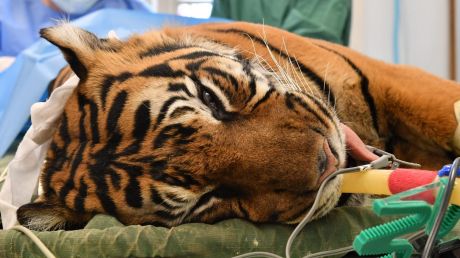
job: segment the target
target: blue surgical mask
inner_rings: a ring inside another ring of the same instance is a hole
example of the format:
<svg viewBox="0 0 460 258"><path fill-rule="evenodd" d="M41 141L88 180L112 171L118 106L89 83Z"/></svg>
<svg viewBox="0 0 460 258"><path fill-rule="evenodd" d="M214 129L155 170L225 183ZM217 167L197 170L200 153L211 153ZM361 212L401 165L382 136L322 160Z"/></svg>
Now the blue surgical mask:
<svg viewBox="0 0 460 258"><path fill-rule="evenodd" d="M80 14L84 13L90 9L95 3L99 1L100 0L52 0L61 10L69 14Z"/></svg>

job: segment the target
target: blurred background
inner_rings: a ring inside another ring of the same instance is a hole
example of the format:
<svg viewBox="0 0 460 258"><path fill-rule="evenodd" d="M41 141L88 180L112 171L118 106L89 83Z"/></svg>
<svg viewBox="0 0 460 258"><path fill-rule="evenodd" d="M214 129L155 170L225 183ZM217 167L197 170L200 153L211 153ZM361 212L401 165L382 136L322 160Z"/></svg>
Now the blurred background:
<svg viewBox="0 0 460 258"><path fill-rule="evenodd" d="M460 54L456 50L458 46L456 38L460 33L460 21L455 15L460 12L455 0L351 0L351 31L348 46L369 56L388 62L414 65L444 78L456 80L460 77L460 67L456 65L460 59ZM211 16L213 4L213 0L148 0L156 12L168 13L197 18L207 18Z"/></svg>

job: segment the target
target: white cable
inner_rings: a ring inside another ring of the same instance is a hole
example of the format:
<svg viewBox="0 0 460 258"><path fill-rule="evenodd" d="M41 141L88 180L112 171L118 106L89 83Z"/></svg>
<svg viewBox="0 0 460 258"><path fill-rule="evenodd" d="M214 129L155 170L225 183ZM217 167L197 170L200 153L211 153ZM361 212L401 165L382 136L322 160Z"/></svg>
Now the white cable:
<svg viewBox="0 0 460 258"><path fill-rule="evenodd" d="M19 231L23 233L33 241L41 251L47 258L56 258L56 257L46 246L32 231L22 226L18 225L11 227L11 229Z"/></svg>
<svg viewBox="0 0 460 258"><path fill-rule="evenodd" d="M302 257L305 258L311 258L328 257L334 255L345 254L354 250L353 247L354 246L346 246L348 247L344 247L332 250L319 252Z"/></svg>
<svg viewBox="0 0 460 258"><path fill-rule="evenodd" d="M247 253L240 255L232 257L233 258L246 258L259 257L276 258L284 258L280 256L272 253L266 252L249 252L251 253Z"/></svg>
<svg viewBox="0 0 460 258"><path fill-rule="evenodd" d="M313 204L306 216L302 220L296 227L289 237L286 245L285 252L286 258L290 258L291 249L293 242L298 235L305 226L311 219L315 212L320 200L323 191L326 185L331 179L340 174L354 172L358 170L364 170L371 167L365 166L359 166L357 167L346 168L338 170L330 175L324 180L319 189Z"/></svg>

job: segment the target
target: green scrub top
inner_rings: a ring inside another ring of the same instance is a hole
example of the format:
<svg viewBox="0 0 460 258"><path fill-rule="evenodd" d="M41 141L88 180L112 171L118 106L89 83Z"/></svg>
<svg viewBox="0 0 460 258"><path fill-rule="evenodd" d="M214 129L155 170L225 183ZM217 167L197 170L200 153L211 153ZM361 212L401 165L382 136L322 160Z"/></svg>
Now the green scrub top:
<svg viewBox="0 0 460 258"><path fill-rule="evenodd" d="M246 21L254 23L262 23L284 29L302 36L322 39L344 45L347 45L349 41L351 17L351 0L214 0L214 4L211 17L221 17L235 20Z"/></svg>

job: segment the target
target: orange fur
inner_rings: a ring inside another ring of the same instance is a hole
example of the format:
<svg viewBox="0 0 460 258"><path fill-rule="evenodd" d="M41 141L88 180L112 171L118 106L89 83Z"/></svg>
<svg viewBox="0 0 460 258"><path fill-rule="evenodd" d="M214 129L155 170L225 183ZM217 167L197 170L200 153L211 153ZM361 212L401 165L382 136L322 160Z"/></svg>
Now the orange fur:
<svg viewBox="0 0 460 258"><path fill-rule="evenodd" d="M17 211L21 224L35 225L33 220L59 211L57 217L71 225L82 225L96 213L110 213L126 224L150 224L170 226L194 221L211 223L228 217L239 217L258 222L295 223L308 211L325 169L345 166L345 144L339 121L349 126L368 144L394 151L400 158L421 163L429 169L448 162L453 153L453 136L457 126L452 104L460 98L460 87L456 83L440 79L414 68L388 64L368 58L347 48L319 40L308 39L271 27L245 23L226 23L174 28L137 35L124 42L113 39L102 41L87 32L67 26L43 30L43 36L61 49L81 81L66 105L63 117L53 140L41 178L45 192L38 203L25 205ZM324 216L338 201L341 177L329 184L316 217ZM333 157L324 152L331 148Z"/></svg>

